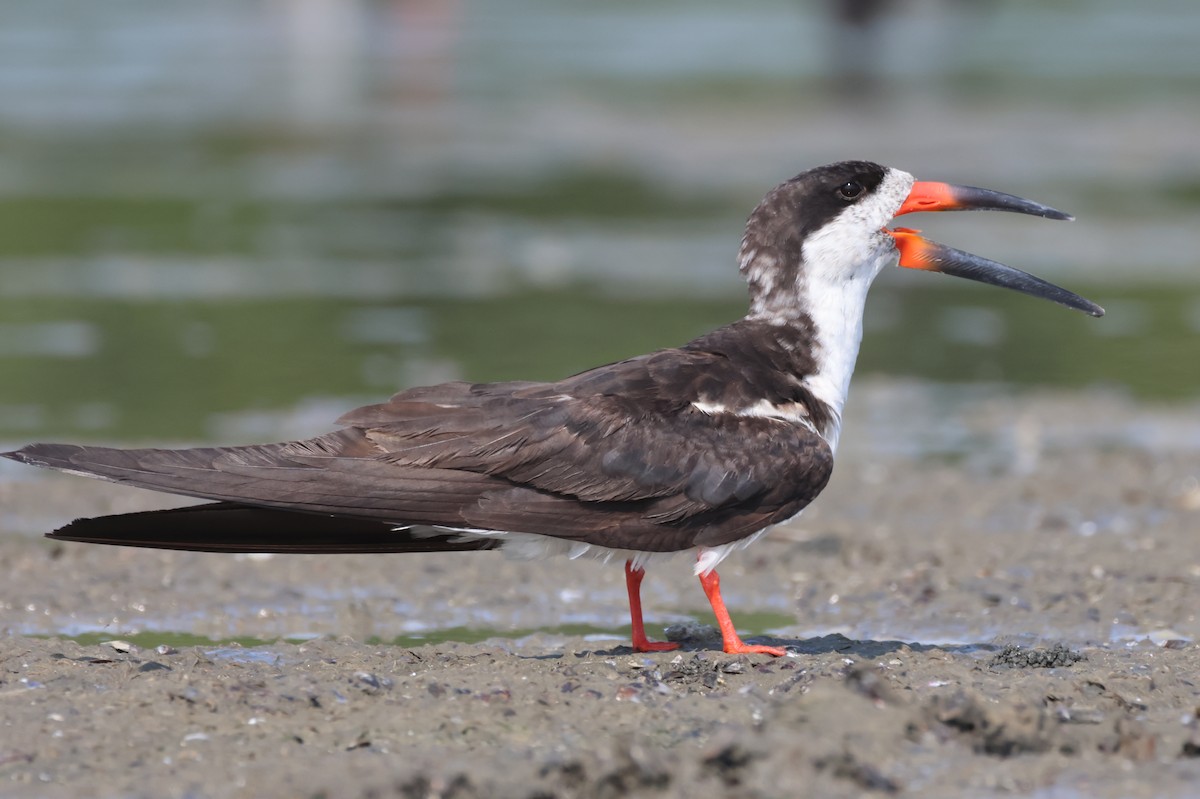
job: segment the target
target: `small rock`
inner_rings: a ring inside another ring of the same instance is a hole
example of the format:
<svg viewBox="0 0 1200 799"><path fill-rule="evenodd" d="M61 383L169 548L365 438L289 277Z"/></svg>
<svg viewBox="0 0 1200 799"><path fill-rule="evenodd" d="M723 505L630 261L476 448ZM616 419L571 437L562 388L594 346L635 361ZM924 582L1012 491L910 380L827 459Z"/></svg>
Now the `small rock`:
<svg viewBox="0 0 1200 799"><path fill-rule="evenodd" d="M359 671L354 673L354 678L362 689L368 693L373 693L392 688L393 683L389 678L382 678L372 673L363 671Z"/></svg>
<svg viewBox="0 0 1200 799"><path fill-rule="evenodd" d="M688 643L698 643L721 640L720 631L714 626L693 621L687 621L677 624L668 625L664 629L664 636L669 642Z"/></svg>
<svg viewBox="0 0 1200 799"><path fill-rule="evenodd" d="M170 666L154 661L147 661L138 668L138 671L142 673L160 670L171 670Z"/></svg>
<svg viewBox="0 0 1200 799"><path fill-rule="evenodd" d="M1200 740L1194 738L1184 741L1181 748L1180 757L1187 758L1200 758Z"/></svg>
<svg viewBox="0 0 1200 799"><path fill-rule="evenodd" d="M615 698L619 701L628 701L639 702L641 690L640 686L632 684L620 686L616 691Z"/></svg>

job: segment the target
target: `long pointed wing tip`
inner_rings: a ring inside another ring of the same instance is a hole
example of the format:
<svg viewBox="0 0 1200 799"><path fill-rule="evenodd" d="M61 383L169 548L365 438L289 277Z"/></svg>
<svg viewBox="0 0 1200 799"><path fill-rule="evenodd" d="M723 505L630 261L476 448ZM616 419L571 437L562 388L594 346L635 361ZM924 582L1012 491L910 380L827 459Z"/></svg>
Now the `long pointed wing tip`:
<svg viewBox="0 0 1200 799"><path fill-rule="evenodd" d="M0 452L0 456L17 462L33 466L60 468L52 462L56 454L53 449L65 447L69 448L72 445L61 445L42 443L32 443L15 450L4 452Z"/></svg>
<svg viewBox="0 0 1200 799"><path fill-rule="evenodd" d="M37 461L31 455L30 451L35 445L27 445L27 446L11 451L0 452L0 457L20 463L32 465L37 465Z"/></svg>

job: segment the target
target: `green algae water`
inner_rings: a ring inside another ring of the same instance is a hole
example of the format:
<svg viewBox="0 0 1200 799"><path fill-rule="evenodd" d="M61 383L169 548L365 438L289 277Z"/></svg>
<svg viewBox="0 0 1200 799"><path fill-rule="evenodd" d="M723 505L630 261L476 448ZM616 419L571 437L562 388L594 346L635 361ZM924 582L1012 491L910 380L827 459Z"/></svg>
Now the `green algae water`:
<svg viewBox="0 0 1200 799"><path fill-rule="evenodd" d="M741 316L745 303L736 292L718 299L613 297L588 288L510 293L481 299L428 298L386 302L309 298L144 301L84 298L0 299L0 315L10 336L27 336L23 350L0 355L0 441L44 438L131 441L251 441L284 434L323 431L342 412L410 386L441 380L552 380L597 365L676 344ZM1114 292L1104 287L1071 286L1111 309L1107 317L1097 320L1002 290L925 284L929 275L912 274L902 288L881 285L872 299L857 375L881 374L948 383L990 382L1022 387L1123 388L1144 399L1190 399L1200 393L1200 290L1152 287Z"/></svg>

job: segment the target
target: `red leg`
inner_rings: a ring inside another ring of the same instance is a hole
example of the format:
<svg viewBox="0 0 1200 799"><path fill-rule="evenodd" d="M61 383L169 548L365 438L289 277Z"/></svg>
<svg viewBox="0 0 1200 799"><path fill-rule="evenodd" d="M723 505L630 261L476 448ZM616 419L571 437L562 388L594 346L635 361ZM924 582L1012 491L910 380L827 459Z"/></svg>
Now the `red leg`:
<svg viewBox="0 0 1200 799"><path fill-rule="evenodd" d="M723 640L723 648L726 653L749 654L757 653L781 656L786 655L786 648L744 644L738 635L720 593L718 573L714 570L699 576L701 584L712 606Z"/></svg>
<svg viewBox="0 0 1200 799"><path fill-rule="evenodd" d="M680 644L671 642L650 642L645 635L640 597L640 586L645 573L643 568L634 568L631 561L626 561L625 570L631 618L632 632L632 644L635 651L643 652L658 651L669 651L679 648Z"/></svg>

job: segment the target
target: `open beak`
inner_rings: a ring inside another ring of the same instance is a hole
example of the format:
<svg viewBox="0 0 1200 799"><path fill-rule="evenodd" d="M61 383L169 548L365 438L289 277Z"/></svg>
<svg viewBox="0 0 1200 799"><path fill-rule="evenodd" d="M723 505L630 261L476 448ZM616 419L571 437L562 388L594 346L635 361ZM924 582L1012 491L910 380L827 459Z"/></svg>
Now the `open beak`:
<svg viewBox="0 0 1200 799"><path fill-rule="evenodd" d="M1044 298L1097 317L1104 315L1104 309L1074 293L1015 268L931 241L919 235L919 231L907 228L886 229L893 238L900 253L899 265L903 267L943 273L1011 289L1033 296ZM912 212L966 210L1000 210L1039 216L1050 219L1069 220L1073 217L1050 207L1011 195L985 189L942 183L917 181L896 216Z"/></svg>

